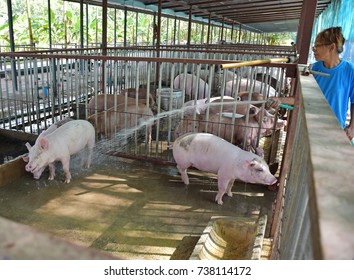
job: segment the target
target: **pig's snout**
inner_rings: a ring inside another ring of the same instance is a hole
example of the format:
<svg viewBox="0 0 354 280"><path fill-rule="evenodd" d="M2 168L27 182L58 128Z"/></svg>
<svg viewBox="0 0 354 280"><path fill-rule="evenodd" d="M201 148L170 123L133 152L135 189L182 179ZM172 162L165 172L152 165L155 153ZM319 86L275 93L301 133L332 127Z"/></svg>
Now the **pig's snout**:
<svg viewBox="0 0 354 280"><path fill-rule="evenodd" d="M31 164L27 164L25 167L25 169L27 172L31 172L33 170L33 166Z"/></svg>
<svg viewBox="0 0 354 280"><path fill-rule="evenodd" d="M277 183L278 181L274 176L274 180L271 181L269 185L273 185Z"/></svg>
<svg viewBox="0 0 354 280"><path fill-rule="evenodd" d="M29 163L25 166L25 170L28 172L35 173L36 165L34 165Z"/></svg>
<svg viewBox="0 0 354 280"><path fill-rule="evenodd" d="M267 188L268 190L273 191L277 191L278 189L278 180L275 180L274 183L268 185Z"/></svg>

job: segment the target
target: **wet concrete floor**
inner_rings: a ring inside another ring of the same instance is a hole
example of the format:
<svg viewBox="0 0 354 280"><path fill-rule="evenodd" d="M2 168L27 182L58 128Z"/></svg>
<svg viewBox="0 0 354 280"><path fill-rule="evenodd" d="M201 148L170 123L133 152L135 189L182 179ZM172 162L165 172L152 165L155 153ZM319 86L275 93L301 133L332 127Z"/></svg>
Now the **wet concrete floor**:
<svg viewBox="0 0 354 280"><path fill-rule="evenodd" d="M195 245L212 216L236 216L257 217L267 213L269 222L271 220L272 208L276 193L270 191L264 186L241 183L235 183L232 198L224 197L222 206L215 203L214 199L217 192L217 181L215 175L203 173L196 170L189 170L190 184L187 188L181 180L176 167L125 159L96 153L93 164L90 169L81 169L79 157L73 157L71 162L72 182L64 185L61 164L57 163L57 175L54 181L47 181L48 171L43 174L41 180L35 181L29 173L12 183L0 188L0 216L31 226L41 231L48 232L67 241L86 247L92 247L110 253L119 258L160 260L169 259L188 259Z"/></svg>

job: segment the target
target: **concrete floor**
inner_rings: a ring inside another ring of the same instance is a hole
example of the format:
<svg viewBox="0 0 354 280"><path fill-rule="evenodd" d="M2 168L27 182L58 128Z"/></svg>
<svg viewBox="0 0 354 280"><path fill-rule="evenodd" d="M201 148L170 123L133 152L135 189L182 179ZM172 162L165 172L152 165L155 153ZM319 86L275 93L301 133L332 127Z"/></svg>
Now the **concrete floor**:
<svg viewBox="0 0 354 280"><path fill-rule="evenodd" d="M225 196L223 206L217 205L214 201L217 190L216 176L190 169L190 186L185 187L175 167L160 165L99 154L96 153L93 166L87 170L80 169L80 157L73 157L71 170L73 178L70 184L63 184L63 174L59 163L55 181L48 181L46 171L39 181L34 181L29 173L11 183L0 188L0 216L32 227L81 246L94 248L120 258L160 260L171 259L188 259L196 243L212 216L236 216L257 217L264 214L268 214L268 221L271 220L272 208L276 193L270 191L264 186L241 183L235 183L232 198Z"/></svg>

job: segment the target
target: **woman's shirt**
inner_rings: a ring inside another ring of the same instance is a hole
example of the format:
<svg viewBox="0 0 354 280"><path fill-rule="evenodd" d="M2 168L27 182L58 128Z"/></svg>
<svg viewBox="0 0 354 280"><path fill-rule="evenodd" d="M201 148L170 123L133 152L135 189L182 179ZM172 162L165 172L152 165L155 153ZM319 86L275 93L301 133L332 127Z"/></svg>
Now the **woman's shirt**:
<svg viewBox="0 0 354 280"><path fill-rule="evenodd" d="M323 61L319 61L312 64L312 70L329 74L329 77L317 75L313 74L316 80L325 97L343 128L347 127L346 126L346 118L349 102L354 105L354 64L346 60L342 60L336 67L329 69L325 67Z"/></svg>

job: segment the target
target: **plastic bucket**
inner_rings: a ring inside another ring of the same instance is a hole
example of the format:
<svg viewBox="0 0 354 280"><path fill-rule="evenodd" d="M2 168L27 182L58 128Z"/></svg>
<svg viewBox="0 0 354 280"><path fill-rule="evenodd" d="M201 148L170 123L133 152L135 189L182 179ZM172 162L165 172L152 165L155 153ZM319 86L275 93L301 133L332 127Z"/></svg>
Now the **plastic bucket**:
<svg viewBox="0 0 354 280"><path fill-rule="evenodd" d="M174 90L171 92L170 93L170 88L162 88L160 92L161 100L161 108L164 110L169 111L167 110L180 109L182 106L182 91L178 90ZM171 97L172 99L172 105L170 109L170 107Z"/></svg>

